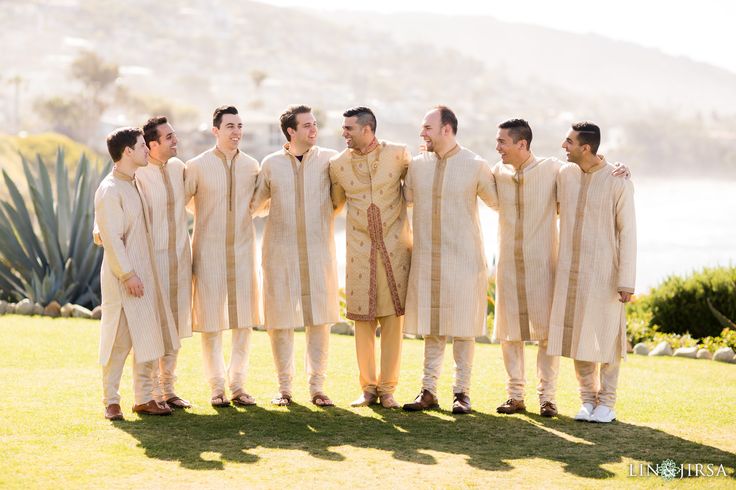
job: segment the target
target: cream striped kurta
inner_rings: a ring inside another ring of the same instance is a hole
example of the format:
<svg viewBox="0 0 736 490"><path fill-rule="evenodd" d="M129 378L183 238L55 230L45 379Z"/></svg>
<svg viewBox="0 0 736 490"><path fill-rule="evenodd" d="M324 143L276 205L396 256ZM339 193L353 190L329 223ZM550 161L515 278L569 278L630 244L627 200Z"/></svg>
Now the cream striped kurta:
<svg viewBox="0 0 736 490"><path fill-rule="evenodd" d="M250 203L254 193L259 166L257 160L239 151L230 164L220 149L212 148L187 162L185 173L185 190L188 201L192 197L195 222L192 243L193 265L193 330L200 332L213 332L229 329L249 327L263 324L256 262L255 233L250 210Z"/></svg>
<svg viewBox="0 0 736 490"><path fill-rule="evenodd" d="M618 291L634 292L636 260L636 232L633 187L632 182L611 175L614 167L604 161L586 173L575 164L567 164L560 169L557 189L560 205L560 248L555 283L555 292L550 322L548 354L560 355L582 361L612 363L626 353L625 312L624 304L618 301Z"/></svg>
<svg viewBox="0 0 736 490"><path fill-rule="evenodd" d="M188 219L185 205L184 178L185 164L175 157L164 163L155 161L149 157L149 165L136 171L136 179L148 205L148 214L151 218L153 246L159 279L175 320L179 337L183 338L192 336L191 318L192 290L192 270L191 247L188 229Z"/></svg>
<svg viewBox="0 0 736 490"><path fill-rule="evenodd" d="M330 161L331 192L334 205L338 207L347 201L346 238L346 290L347 318L358 321L370 321L380 317L393 315L400 316L404 314L404 309L411 256L412 237L406 211L406 204L401 188L403 178L411 161L411 155L404 145L381 141L375 149L364 155L348 148ZM387 273L379 273L379 260Z"/></svg>
<svg viewBox="0 0 736 490"><path fill-rule="evenodd" d="M291 328L339 322L338 286L334 236L334 211L330 193L329 160L338 152L314 146L304 154L301 162L289 152L287 143L284 148L267 156L263 161L251 207L254 213L269 208L264 232L262 248L263 289L265 324L267 328Z"/></svg>
<svg viewBox="0 0 736 490"><path fill-rule="evenodd" d="M102 316L100 329L101 335L99 356L100 364L106 365L110 357L120 321L121 312L125 314L137 364L157 359L166 353L178 349L180 345L171 311L165 301L163 292L157 276L152 257L153 248L149 233L150 223L145 213L145 202L135 184L134 180L122 173L115 170L103 179L95 194L95 240L105 248L101 269ZM136 274L144 285L144 295L139 298L128 295L123 282Z"/></svg>
<svg viewBox="0 0 736 490"><path fill-rule="evenodd" d="M413 228L414 238L405 321L405 331L412 334L469 337L485 335L487 304L486 300L487 268L478 211L478 197L491 206L495 201L495 191L490 167L487 162L470 150L457 146L440 161L435 153L425 152L414 158L408 170L405 186L407 202L413 202Z"/></svg>
<svg viewBox="0 0 736 490"><path fill-rule="evenodd" d="M552 303L558 246L557 209L556 187L558 171L564 163L554 158L538 158L532 154L518 171L512 166L499 162L495 164L492 170L498 195L498 259L496 273L496 296L493 338L501 341L546 340Z"/></svg>

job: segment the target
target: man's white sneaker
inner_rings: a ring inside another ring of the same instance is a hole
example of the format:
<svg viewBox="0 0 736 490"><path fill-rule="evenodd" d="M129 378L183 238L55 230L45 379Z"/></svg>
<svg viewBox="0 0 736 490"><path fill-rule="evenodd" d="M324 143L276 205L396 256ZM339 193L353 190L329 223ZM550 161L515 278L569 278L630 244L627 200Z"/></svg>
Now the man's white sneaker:
<svg viewBox="0 0 736 490"><path fill-rule="evenodd" d="M589 403L584 403L581 407L577 414L575 415L574 420L579 421L583 421L590 422L593 411L594 413L594 408L593 404Z"/></svg>
<svg viewBox="0 0 736 490"><path fill-rule="evenodd" d="M609 423L617 419L613 409L604 405L598 405L593 412L591 416L591 421L599 423Z"/></svg>

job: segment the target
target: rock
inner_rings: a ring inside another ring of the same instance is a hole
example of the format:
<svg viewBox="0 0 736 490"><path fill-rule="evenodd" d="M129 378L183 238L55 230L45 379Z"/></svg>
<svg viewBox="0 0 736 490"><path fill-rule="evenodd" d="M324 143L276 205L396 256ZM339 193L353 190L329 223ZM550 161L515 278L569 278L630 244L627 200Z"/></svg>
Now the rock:
<svg viewBox="0 0 736 490"><path fill-rule="evenodd" d="M697 347L681 347L676 349L672 356L676 357L696 358L698 349Z"/></svg>
<svg viewBox="0 0 736 490"><path fill-rule="evenodd" d="M712 359L712 354L708 349L702 348L697 351L696 358L699 359Z"/></svg>
<svg viewBox="0 0 736 490"><path fill-rule="evenodd" d="M633 353L639 355L645 355L645 356L649 354L649 349L646 344L640 342L636 344L633 348Z"/></svg>
<svg viewBox="0 0 736 490"><path fill-rule="evenodd" d="M633 353L633 348L630 340L627 339L627 353Z"/></svg>
<svg viewBox="0 0 736 490"><path fill-rule="evenodd" d="M81 318L90 319L92 314L91 310L79 305L72 305L72 311L71 316L75 318Z"/></svg>
<svg viewBox="0 0 736 490"><path fill-rule="evenodd" d="M299 327L295 327L294 330L296 332L303 332L305 331L305 327L303 326L297 326Z"/></svg>
<svg viewBox="0 0 736 490"><path fill-rule="evenodd" d="M331 333L335 334L346 335L354 335L354 331L353 327L349 324L345 322L339 322L332 325L331 329Z"/></svg>
<svg viewBox="0 0 736 490"><path fill-rule="evenodd" d="M60 310L61 317L62 317L66 318L71 317L73 309L73 305L69 303L63 305Z"/></svg>
<svg viewBox="0 0 736 490"><path fill-rule="evenodd" d="M33 310L33 315L43 315L44 309L44 307L40 304L35 302Z"/></svg>
<svg viewBox="0 0 736 490"><path fill-rule="evenodd" d="M734 358L734 351L729 347L724 347L717 350L713 356L713 361L726 362L731 362Z"/></svg>
<svg viewBox="0 0 736 490"><path fill-rule="evenodd" d="M98 305L92 310L92 314L91 318L96 320L100 320L102 315L102 309L100 305Z"/></svg>
<svg viewBox="0 0 736 490"><path fill-rule="evenodd" d="M44 315L50 317L55 318L60 316L61 305L56 301L54 300L47 305L44 309L43 312Z"/></svg>
<svg viewBox="0 0 736 490"><path fill-rule="evenodd" d="M7 310L7 306L8 304L6 301L2 300L0 300L0 315L5 314Z"/></svg>
<svg viewBox="0 0 736 490"><path fill-rule="evenodd" d="M671 347L666 341L662 341L647 355L652 356L671 356L673 352Z"/></svg>
<svg viewBox="0 0 736 490"><path fill-rule="evenodd" d="M476 337L476 342L482 344L489 344L493 343L491 338L488 336L479 336L481 337Z"/></svg>
<svg viewBox="0 0 736 490"><path fill-rule="evenodd" d="M8 303L6 307L6 314L14 314L16 310L16 304L14 303Z"/></svg>
<svg viewBox="0 0 736 490"><path fill-rule="evenodd" d="M32 315L33 313L34 304L27 297L18 303L16 307L15 313L21 315Z"/></svg>

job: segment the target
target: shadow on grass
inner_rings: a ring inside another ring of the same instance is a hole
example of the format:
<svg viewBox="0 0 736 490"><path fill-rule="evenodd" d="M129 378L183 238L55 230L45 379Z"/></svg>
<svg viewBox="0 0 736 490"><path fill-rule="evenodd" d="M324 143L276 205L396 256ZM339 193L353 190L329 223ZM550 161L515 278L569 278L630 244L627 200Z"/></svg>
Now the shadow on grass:
<svg viewBox="0 0 736 490"><path fill-rule="evenodd" d="M215 470L223 469L223 462L254 463L260 459L252 450L259 447L302 451L315 458L341 462L347 458L336 449L342 446L377 449L390 452L398 460L425 465L438 464L430 450L466 456L468 465L487 471L510 471L514 460L537 458L561 463L566 471L580 477L602 479L614 476L604 465L620 465L615 474L628 474L629 468L624 458L655 464L669 458L679 463L710 463L723 466L732 477L736 466L734 454L668 434L652 428L619 422L604 425L576 422L567 417L546 419L530 414L523 416L500 416L478 412L463 416L455 416L443 411L409 413L378 408L370 417L360 413L371 409L346 410L338 407L314 410L293 403L290 407L266 409L259 407L218 409L218 414L196 414L178 411L171 417L116 422L115 426L136 438L149 458L178 462L188 469Z"/></svg>

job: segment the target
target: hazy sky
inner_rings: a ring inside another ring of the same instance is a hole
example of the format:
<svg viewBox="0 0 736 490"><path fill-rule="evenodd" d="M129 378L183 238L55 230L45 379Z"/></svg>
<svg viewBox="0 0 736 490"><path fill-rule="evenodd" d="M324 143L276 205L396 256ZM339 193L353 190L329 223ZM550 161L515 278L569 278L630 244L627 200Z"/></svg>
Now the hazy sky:
<svg viewBox="0 0 736 490"><path fill-rule="evenodd" d="M736 18L736 3L729 0L670 1L660 0L619 0L603 2L592 0L585 2L569 0L526 0L522 1L476 0L447 0L443 2L424 0L375 0L358 3L338 0L258 0L263 2L281 6L294 5L306 8L369 10L382 12L417 11L463 15L489 15L504 21L529 23L566 31L595 33L614 39L633 42L645 46L658 48L669 54L685 56L698 61L708 62L736 73L736 30L733 25Z"/></svg>

